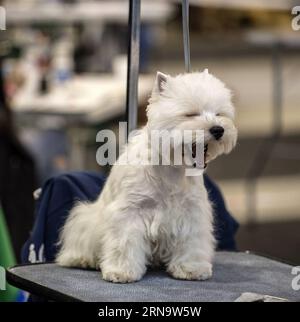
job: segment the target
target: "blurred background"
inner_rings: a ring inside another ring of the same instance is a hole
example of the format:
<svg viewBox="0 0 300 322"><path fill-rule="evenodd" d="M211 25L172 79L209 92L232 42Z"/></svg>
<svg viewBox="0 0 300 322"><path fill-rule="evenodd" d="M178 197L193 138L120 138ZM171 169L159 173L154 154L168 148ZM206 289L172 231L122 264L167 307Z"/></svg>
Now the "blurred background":
<svg viewBox="0 0 300 322"><path fill-rule="evenodd" d="M97 131L108 128L118 131L118 122L124 120L126 97L126 85L128 1L32 0L9 0L0 2L6 10L6 31L0 30L0 100L0 191L2 226L7 225L6 234L11 241L13 250L11 260L18 261L21 247L27 238L33 222L34 206L33 192L51 176L70 170L92 170L105 173L109 170L97 165L95 155L99 144L95 140ZM292 9L297 3L291 0L190 0L191 57L193 70L207 69L222 80L233 90L239 136L237 148L228 156L222 156L208 167L208 174L220 185L230 211L240 224L237 239L239 250L249 250L275 257L296 264L300 264L300 62L300 31L292 30ZM157 69L169 75L184 72L180 1L168 1L142 0L141 59L139 85L139 124L145 123L145 109Z"/></svg>

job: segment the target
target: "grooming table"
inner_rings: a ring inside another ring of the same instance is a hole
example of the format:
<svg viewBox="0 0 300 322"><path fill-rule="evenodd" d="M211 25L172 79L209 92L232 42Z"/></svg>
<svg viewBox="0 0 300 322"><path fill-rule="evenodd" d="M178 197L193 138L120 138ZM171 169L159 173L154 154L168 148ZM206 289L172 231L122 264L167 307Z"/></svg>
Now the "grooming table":
<svg viewBox="0 0 300 322"><path fill-rule="evenodd" d="M213 278L207 281L189 281L172 279L165 271L150 270L141 281L129 284L115 284L102 280L100 272L91 270L64 268L52 263L24 265L12 267L7 272L7 279L10 284L34 294L50 300L61 301L85 301L108 302L112 301L133 302L161 302L168 301L173 302L180 301L184 302L195 301L199 302L216 301L235 301L242 293L251 292L285 298L291 301L300 301L300 292L294 291L291 286L292 279L296 276L291 274L292 266L260 256L248 253L218 252L215 259Z"/></svg>

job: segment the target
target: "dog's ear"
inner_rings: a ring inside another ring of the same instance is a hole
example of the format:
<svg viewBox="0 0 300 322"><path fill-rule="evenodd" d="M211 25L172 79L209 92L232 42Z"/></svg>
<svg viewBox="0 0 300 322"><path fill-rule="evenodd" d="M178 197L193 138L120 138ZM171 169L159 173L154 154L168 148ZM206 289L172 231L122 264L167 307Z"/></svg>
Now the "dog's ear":
<svg viewBox="0 0 300 322"><path fill-rule="evenodd" d="M166 84L167 83L168 75L162 73L158 71L156 75L156 78L153 90L153 92L160 94L163 90L164 88L164 84Z"/></svg>

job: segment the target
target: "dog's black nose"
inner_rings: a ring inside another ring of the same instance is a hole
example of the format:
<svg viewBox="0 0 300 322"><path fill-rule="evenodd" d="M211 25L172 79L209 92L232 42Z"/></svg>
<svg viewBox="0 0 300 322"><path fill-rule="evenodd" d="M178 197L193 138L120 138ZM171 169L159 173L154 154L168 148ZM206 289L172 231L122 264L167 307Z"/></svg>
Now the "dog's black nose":
<svg viewBox="0 0 300 322"><path fill-rule="evenodd" d="M223 136L224 132L224 128L220 126L215 126L211 127L209 131L210 131L210 132L214 137L217 141L218 140Z"/></svg>

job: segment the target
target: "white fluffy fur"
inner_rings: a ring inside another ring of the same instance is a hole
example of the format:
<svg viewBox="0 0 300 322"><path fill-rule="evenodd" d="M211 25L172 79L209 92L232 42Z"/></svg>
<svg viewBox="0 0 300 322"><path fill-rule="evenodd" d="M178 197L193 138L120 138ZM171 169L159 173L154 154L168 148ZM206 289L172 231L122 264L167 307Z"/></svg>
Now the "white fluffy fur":
<svg viewBox="0 0 300 322"><path fill-rule="evenodd" d="M157 166L145 165L135 166L115 164L100 196L94 203L79 203L73 208L61 233L61 248L57 258L57 263L63 266L88 267L101 269L104 280L123 283L137 281L145 274L147 265L154 264L164 264L168 272L175 278L193 280L203 280L212 276L212 264L215 242L213 234L213 213L203 181L203 176L189 177L185 176L185 166ZM231 93L222 82L206 71L199 73L184 74L173 77L159 73L147 108L148 122L129 143L126 148L129 155L137 150L143 152L147 149L147 132L153 129L182 130L197 130L201 129L205 131L205 141L208 145L207 162L221 154L230 152L236 143L237 131L233 123L234 109L231 100ZM225 130L223 137L216 141L209 132L210 127L220 124ZM188 116L196 113L200 116ZM119 157L124 158L125 153Z"/></svg>

